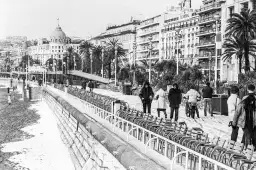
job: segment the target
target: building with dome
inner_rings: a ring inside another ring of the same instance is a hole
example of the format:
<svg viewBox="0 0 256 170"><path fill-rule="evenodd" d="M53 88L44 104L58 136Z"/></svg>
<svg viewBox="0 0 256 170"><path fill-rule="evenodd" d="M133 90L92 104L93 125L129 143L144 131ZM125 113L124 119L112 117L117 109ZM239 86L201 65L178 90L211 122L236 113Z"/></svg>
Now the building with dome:
<svg viewBox="0 0 256 170"><path fill-rule="evenodd" d="M75 41L74 41L70 38L66 36L66 35L62 29L58 24L54 31L50 34L49 39L43 38L40 39L31 44L31 46L27 47L27 51L26 49L28 55L32 56L33 60L39 60L41 65L45 64L47 60L51 58L59 60L62 60L66 51L69 47L73 47L74 51L78 53L79 51L79 45L83 40L80 39L78 42L77 37Z"/></svg>

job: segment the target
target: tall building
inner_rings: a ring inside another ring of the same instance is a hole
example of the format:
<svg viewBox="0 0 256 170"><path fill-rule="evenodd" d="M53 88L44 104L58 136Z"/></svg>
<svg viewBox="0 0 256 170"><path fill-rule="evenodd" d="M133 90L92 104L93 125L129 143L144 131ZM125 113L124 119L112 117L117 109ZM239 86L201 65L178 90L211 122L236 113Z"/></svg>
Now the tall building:
<svg viewBox="0 0 256 170"><path fill-rule="evenodd" d="M217 40L216 38L216 32L219 32L222 28L223 27L220 23L215 16L219 16L219 18L220 22L222 18L221 15L221 6L224 1L225 0L203 0L203 7L202 5L198 12L199 20L198 24L199 26L199 31L198 35L199 39L199 43L197 46L199 52L198 59L198 63L202 68L202 70L205 75L209 75L209 72L215 70L216 62L216 54L217 56L217 78L220 78L221 60L221 41L221 37L217 35ZM218 33L217 34L218 35L222 35ZM218 42L215 41L218 40ZM214 79L214 77L211 78Z"/></svg>
<svg viewBox="0 0 256 170"><path fill-rule="evenodd" d="M197 11L189 10L183 10L180 15L165 19L163 27L161 31L161 51L163 58L163 59L168 60L172 59L175 60L179 59L179 62L190 64L192 64L196 61L194 60L197 55L197 50L196 45L198 44L199 40L197 36L199 29L197 24L198 22L198 16L196 12ZM179 56L177 56L177 51L179 52Z"/></svg>
<svg viewBox="0 0 256 170"><path fill-rule="evenodd" d="M160 51L159 41L161 28L161 22L162 16L160 15L158 15L153 17L142 21L137 29L137 40L136 38L137 45L137 49L136 60L143 60L147 59L158 60L160 57L159 53ZM151 58L149 56L149 40L150 36L152 38L151 43L152 41Z"/></svg>
<svg viewBox="0 0 256 170"><path fill-rule="evenodd" d="M105 32L97 36L90 39L89 41L96 45L102 45L102 46L106 45L105 43L112 39L115 39L119 41L119 43L121 43L123 48L126 52L126 56L123 59L123 61L129 61L132 59L133 45L134 41L135 43L136 35L136 28L139 24L139 21L132 18L131 19L129 22L119 25L112 25L108 26Z"/></svg>

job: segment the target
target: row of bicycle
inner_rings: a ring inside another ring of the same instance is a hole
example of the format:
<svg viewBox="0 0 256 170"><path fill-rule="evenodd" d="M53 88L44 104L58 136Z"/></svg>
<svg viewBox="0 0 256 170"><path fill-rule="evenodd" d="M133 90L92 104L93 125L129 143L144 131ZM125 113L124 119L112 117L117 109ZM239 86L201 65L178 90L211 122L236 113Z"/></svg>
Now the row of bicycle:
<svg viewBox="0 0 256 170"><path fill-rule="evenodd" d="M229 140L225 140L220 138L216 136L211 139L208 134L199 128L193 128L189 129L185 122L171 122L170 120L161 118L155 117L149 114L146 114L142 112L126 108L124 108L119 111L119 116L122 118L132 122L142 127L158 134L170 140L180 144L195 151L229 166L238 169L252 169L256 168L256 161L252 161L254 150L254 146L250 145L246 147L241 143ZM160 146L160 153L163 154L163 150L164 146ZM204 166L210 166L206 161ZM164 141L160 142L160 144L164 145ZM195 158L195 165L196 163L196 156Z"/></svg>

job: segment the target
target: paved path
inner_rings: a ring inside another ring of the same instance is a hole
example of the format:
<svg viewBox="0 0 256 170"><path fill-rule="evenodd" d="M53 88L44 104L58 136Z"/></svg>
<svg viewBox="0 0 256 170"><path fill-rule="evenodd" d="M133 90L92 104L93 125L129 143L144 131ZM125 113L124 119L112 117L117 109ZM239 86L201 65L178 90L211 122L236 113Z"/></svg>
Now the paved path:
<svg viewBox="0 0 256 170"><path fill-rule="evenodd" d="M185 121L188 125L188 127L198 127L202 128L205 132L209 134L210 137L219 136L223 138L224 139L230 139L231 131L232 130L228 125L229 121L233 119L227 116L215 115L212 117L209 116L205 117L204 114L203 110L199 110L200 119L196 118L195 120L191 118L188 118L185 113L185 108L181 105L179 112L179 120L177 121ZM119 92L114 92L109 90L101 89L94 89L94 92L100 94L116 98L125 101L129 104L130 107L135 108L142 111L142 104L140 98L137 96L129 95L125 95ZM157 113L156 111L157 103L155 99L152 103L152 115L157 116ZM170 109L168 106L167 110L167 114L169 118L170 116ZM242 135L242 131L240 129L239 135L239 139L241 139ZM165 117L163 113L161 113L161 117ZM82 87L76 86L80 89Z"/></svg>

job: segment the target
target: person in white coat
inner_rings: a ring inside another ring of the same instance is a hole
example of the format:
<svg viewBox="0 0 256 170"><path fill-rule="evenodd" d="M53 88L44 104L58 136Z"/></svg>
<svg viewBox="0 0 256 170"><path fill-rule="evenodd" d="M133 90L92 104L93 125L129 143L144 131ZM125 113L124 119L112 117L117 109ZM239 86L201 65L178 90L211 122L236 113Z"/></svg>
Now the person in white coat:
<svg viewBox="0 0 256 170"><path fill-rule="evenodd" d="M235 116L236 109L238 106L238 105L241 101L238 95L239 93L239 88L236 86L232 86L230 92L231 90L231 94L227 101L228 107L228 112L229 116L233 121L234 114ZM236 141L237 141L238 133L239 131L239 127L235 126L237 127L232 127L231 140ZM229 123L232 124L232 122Z"/></svg>
<svg viewBox="0 0 256 170"><path fill-rule="evenodd" d="M155 96L156 101L157 99L157 109L158 117L160 117L160 112L162 111L163 113L164 111L165 119L167 118L166 107L166 100L165 95L166 97L166 93L160 86L159 89L156 93Z"/></svg>

